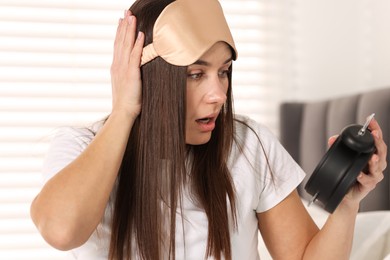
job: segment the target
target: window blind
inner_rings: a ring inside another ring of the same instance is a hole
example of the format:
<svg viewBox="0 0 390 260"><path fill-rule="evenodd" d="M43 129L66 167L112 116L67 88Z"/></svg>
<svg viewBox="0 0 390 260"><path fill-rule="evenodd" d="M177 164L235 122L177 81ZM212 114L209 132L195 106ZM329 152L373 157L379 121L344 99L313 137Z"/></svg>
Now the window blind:
<svg viewBox="0 0 390 260"><path fill-rule="evenodd" d="M66 254L51 248L40 236L30 219L29 212L30 203L41 187L41 166L51 138L57 127L68 125L87 125L106 116L110 112L111 102L110 69L113 44L118 19L123 15L123 11L131 5L132 1L118 0L114 1L92 0L79 1L73 0L0 0L0 259L65 259ZM283 51L286 47L283 38L285 27L284 17L286 8L284 1L238 0L221 0L239 52L239 60L235 62L233 80L236 112L248 115L270 127L275 133L277 129L277 112L278 100L283 84L282 77L286 60Z"/></svg>

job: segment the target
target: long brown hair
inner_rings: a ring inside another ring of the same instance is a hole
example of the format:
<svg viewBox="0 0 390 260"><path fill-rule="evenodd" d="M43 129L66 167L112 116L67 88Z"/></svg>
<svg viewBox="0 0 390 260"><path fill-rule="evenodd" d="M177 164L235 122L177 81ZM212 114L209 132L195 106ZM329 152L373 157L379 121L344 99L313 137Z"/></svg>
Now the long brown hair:
<svg viewBox="0 0 390 260"><path fill-rule="evenodd" d="M180 201L185 183L191 183L190 188L193 199L204 209L208 219L208 237L205 257L212 256L217 259L231 259L230 230L236 226L236 214L234 186L227 165L227 161L233 141L233 112L231 94L231 73L229 77L228 99L217 120L211 139L207 144L196 146L185 145L186 86L187 67L172 66L159 57L141 67L142 87L142 111L136 120L132 129L119 173L114 207L109 255L109 259L131 259L132 255L137 254L143 259L175 259L176 208L180 208ZM153 41L152 32L154 23L161 12L173 0L137 0L130 9L137 18L137 30L145 32L145 46Z"/></svg>

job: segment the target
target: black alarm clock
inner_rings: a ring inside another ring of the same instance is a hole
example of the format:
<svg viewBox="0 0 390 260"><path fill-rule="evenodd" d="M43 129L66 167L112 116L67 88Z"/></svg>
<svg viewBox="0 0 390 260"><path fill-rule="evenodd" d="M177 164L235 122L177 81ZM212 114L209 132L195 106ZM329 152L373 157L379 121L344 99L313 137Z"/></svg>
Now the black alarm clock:
<svg viewBox="0 0 390 260"><path fill-rule="evenodd" d="M356 182L357 177L361 171L363 171L372 155L376 151L374 139L369 129L367 129L369 123L375 115L373 113L367 120L364 126L360 125L350 125L344 128L334 143L326 153L317 166L305 185L305 189L313 198L312 202L319 201L327 212L333 213L348 191Z"/></svg>

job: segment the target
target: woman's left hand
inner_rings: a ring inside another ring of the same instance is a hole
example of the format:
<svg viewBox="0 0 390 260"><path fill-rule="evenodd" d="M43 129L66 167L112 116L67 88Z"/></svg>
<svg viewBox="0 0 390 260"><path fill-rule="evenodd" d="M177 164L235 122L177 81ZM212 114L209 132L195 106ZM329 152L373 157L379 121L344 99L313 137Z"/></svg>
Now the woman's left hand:
<svg viewBox="0 0 390 260"><path fill-rule="evenodd" d="M368 193L374 189L379 182L383 180L384 176L383 172L387 166L386 155L387 157L387 146L383 139L382 131L378 123L374 118L369 125L369 129L370 129L375 141L376 150L375 154L373 154L368 163L368 172L363 173L362 171L357 178L357 183L350 190L345 197L342 203L346 203L359 204L362 199L367 196ZM333 144L336 138L337 137L331 137L329 140L329 144Z"/></svg>

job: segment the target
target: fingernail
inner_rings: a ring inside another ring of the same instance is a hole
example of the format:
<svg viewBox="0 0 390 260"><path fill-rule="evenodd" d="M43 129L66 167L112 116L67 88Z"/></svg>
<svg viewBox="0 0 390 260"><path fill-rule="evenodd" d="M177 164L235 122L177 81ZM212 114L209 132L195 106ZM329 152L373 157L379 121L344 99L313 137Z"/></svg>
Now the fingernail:
<svg viewBox="0 0 390 260"><path fill-rule="evenodd" d="M133 20L133 16L129 16L128 19L128 23L131 24Z"/></svg>
<svg viewBox="0 0 390 260"><path fill-rule="evenodd" d="M137 40L139 40L142 36L142 32L140 31L139 31L137 36Z"/></svg>
<svg viewBox="0 0 390 260"><path fill-rule="evenodd" d="M125 18L128 14L128 10L125 10L124 12L124 16Z"/></svg>
<svg viewBox="0 0 390 260"><path fill-rule="evenodd" d="M330 143L333 139L335 141L337 139L338 135L334 135L330 137L329 136L328 143Z"/></svg>

